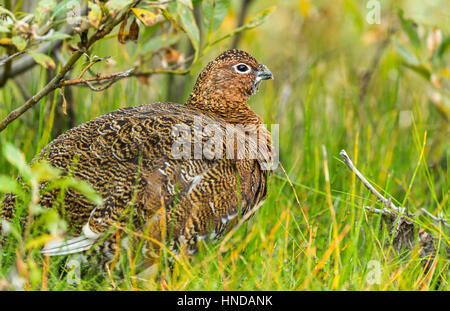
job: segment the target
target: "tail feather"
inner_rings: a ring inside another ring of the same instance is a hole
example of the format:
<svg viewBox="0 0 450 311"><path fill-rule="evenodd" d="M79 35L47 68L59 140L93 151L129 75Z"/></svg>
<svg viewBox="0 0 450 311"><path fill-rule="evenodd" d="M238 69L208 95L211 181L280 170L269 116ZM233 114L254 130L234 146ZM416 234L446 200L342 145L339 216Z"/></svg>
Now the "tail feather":
<svg viewBox="0 0 450 311"><path fill-rule="evenodd" d="M91 248L96 241L88 238L84 236L79 236L81 237L76 237L68 239L57 241L53 241L46 244L41 252L42 254L50 256L65 255L82 252L87 250Z"/></svg>
<svg viewBox="0 0 450 311"><path fill-rule="evenodd" d="M55 241L48 242L41 251L42 254L50 256L65 255L83 252L91 248L95 243L101 235L94 232L89 228L89 224L87 222L83 228L81 235L77 237Z"/></svg>

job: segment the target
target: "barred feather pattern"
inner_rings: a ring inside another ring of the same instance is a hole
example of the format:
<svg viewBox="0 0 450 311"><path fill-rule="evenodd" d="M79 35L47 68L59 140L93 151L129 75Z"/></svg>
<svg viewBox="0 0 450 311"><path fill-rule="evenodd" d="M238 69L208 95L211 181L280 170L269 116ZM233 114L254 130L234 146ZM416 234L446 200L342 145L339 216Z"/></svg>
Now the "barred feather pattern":
<svg viewBox="0 0 450 311"><path fill-rule="evenodd" d="M267 181L270 171L262 169L261 162L271 158L270 134L264 127L260 127L262 121L248 106L246 102L240 103L235 116L228 114L226 119L215 111L216 101L225 101L237 103L250 95L237 94L235 99L229 97L217 87L218 92L206 96L200 85L209 76L207 72L201 74L193 91L194 95L185 105L170 103L159 103L123 108L103 115L69 130L48 144L34 161L45 159L65 173L89 182L103 198L103 204L97 206L75 190L69 188L64 194L64 211L54 203L59 193L58 188L41 196L39 205L50 208L59 208L62 216L66 219L74 236L83 235L83 228L87 223L90 233L102 235L114 226L126 227L131 217L136 230L150 237L143 250L152 263L159 253L161 242L167 243L168 247L175 252L183 248L190 254L195 252L199 241L207 239L218 239L235 225L240 217L246 214L250 209L263 201L267 194ZM256 125L258 130L257 140L266 140L268 148L258 154L258 159L250 158L247 153L257 141L248 138L245 133L237 131L236 136L244 141L243 156L228 160L224 154L231 148L234 155L237 151L225 141L215 141L216 137L204 133L201 142L202 147L222 144L223 156L219 158L209 157L204 155L200 158L175 158L171 151L176 138L173 132L174 125L183 124L194 129L199 119L203 125L214 124L225 132L230 120ZM250 63L256 69L258 65L254 59L236 50L230 50L218 58L222 67L224 63L234 64L238 61ZM94 246L109 259L116 250L116 238L114 234ZM0 217L10 221L14 215L15 201L14 195L8 193L3 202ZM238 81L248 88L253 87L254 80ZM210 63L204 71L218 65ZM201 100L205 107L198 106Z"/></svg>

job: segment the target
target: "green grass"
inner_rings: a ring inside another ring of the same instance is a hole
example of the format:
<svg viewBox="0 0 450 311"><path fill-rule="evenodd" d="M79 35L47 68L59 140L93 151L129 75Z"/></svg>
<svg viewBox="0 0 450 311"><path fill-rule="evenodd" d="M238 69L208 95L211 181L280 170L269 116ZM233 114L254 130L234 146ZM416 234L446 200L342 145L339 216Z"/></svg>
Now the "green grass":
<svg viewBox="0 0 450 311"><path fill-rule="evenodd" d="M438 211L448 218L449 179L447 173L450 157L448 121L439 112L428 97L430 86L421 76L405 67L393 44L388 45L374 70L364 101L359 101L360 74L369 67L386 28L399 22L385 20L379 25L369 25L364 21L365 8L352 1L339 1L340 6L323 1L313 4L308 15L303 16L296 1L281 1L272 17L259 28L245 33L241 46L270 68L276 79L261 86L259 92L251 98L250 104L268 124L279 123L280 160L292 181L301 206L297 204L293 190L279 168L270 179L268 198L258 213L220 244L202 244L199 252L190 259L180 258L170 270L167 260L161 260L158 274L146 281L136 279L133 253L121 252L112 276L83 268L83 280L73 283L60 270L62 263L73 258L51 257L48 261L39 254L39 233L48 232L48 224L55 221L52 214L44 212L41 217L43 225L36 224L25 242L11 238L0 253L0 287L10 288L13 280L24 280L26 289L75 290L143 289L198 290L449 290L449 260L441 250L426 273L420 261L418 247L409 252L397 253L387 246L391 238L380 216L363 210L363 206L381 207L374 196L353 176L339 157L340 150L345 149L358 168L380 191L399 205L406 205L420 226L439 236L442 250L449 244L449 232L436 226L419 209L424 208L433 213ZM168 92L168 76L153 76L147 86L134 79L122 80L103 93L95 93L84 87L73 87L75 124L79 124L116 108L167 100ZM51 94L0 134L0 144L13 143L24 155L27 162L56 135L54 127L67 129L67 121ZM118 64L110 72L128 69L132 63L133 43L128 43L125 49L109 39L93 48L96 56L112 55ZM183 94L174 99L181 103L185 100L201 67L222 50L229 47L230 40L225 40L202 57L189 76L174 78L175 82L185 81ZM0 118L26 100L13 80L0 90ZM19 83L32 95L45 84L45 70L35 67L30 77L22 78ZM0 153L0 173L14 181L19 171ZM382 17L397 16L393 2L382 6ZM255 13L271 5L271 1L258 1L250 10ZM237 12L233 11L225 21L224 27L234 22ZM407 42L404 35L396 33L396 40ZM325 163L328 167L329 183L325 179ZM28 201L18 208L24 210L28 208ZM374 41L366 40L369 35L377 36ZM25 195L31 201L31 193Z"/></svg>

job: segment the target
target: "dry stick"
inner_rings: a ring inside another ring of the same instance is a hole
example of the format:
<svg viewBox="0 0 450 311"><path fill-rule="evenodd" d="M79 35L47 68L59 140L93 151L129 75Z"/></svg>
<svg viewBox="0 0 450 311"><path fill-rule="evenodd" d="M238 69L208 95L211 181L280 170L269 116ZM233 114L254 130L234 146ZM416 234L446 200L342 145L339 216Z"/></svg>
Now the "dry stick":
<svg viewBox="0 0 450 311"><path fill-rule="evenodd" d="M110 87L114 83L120 79L129 77L134 76L147 76L157 74L178 74L183 75L189 73L189 70L180 70L160 69L156 69L144 71L135 71L135 68L132 68L123 72L115 73L103 76L92 77L92 78L64 80L58 84L58 88L74 85L84 84L92 90L97 92L102 91ZM105 80L109 80L107 84L101 87L97 88L92 85L92 81L93 82L107 81Z"/></svg>
<svg viewBox="0 0 450 311"><path fill-rule="evenodd" d="M353 164L351 160L345 151L346 150L342 150L339 155L343 158L344 162L353 173L357 176L370 192L372 192L380 201L384 203L385 206L392 210L385 209L377 211L384 214L394 215L400 212L400 208L394 205L390 199L387 199L376 190L366 179L360 172ZM370 207L365 207L368 209L374 211L378 210ZM393 209L396 213L392 212Z"/></svg>
<svg viewBox="0 0 450 311"><path fill-rule="evenodd" d="M376 190L366 179L360 172L353 164L351 160L345 151L346 150L342 150L339 155L343 158L344 162L353 173L359 178L369 191L373 193L385 206L391 209L391 210L384 207L382 210L379 210L380 213L387 215L393 216L398 215L396 222L397 223L395 233L396 234L404 220L403 216L406 208L400 208L396 206L392 203L391 199L387 199ZM376 209L368 208L369 210L373 211ZM393 209L395 213L391 211Z"/></svg>
<svg viewBox="0 0 450 311"><path fill-rule="evenodd" d="M441 223L447 227L450 227L449 223L448 225L448 220L444 218L437 217L430 213L430 212L423 208L421 208L421 211L428 215L431 218L436 222Z"/></svg>
<svg viewBox="0 0 450 311"><path fill-rule="evenodd" d="M60 82L64 77L68 71L70 71L75 63L84 53L83 51L77 50L72 55L66 64L54 78L42 89L28 100L21 106L10 113L5 119L0 122L0 132L4 130L10 123L16 119L33 106L38 102L45 96L57 89ZM90 37L84 49L87 50L96 42L108 34L124 19L128 16L128 8L115 20L114 20L105 27L103 29L99 30ZM142 0L137 0L129 7L134 7L139 4Z"/></svg>

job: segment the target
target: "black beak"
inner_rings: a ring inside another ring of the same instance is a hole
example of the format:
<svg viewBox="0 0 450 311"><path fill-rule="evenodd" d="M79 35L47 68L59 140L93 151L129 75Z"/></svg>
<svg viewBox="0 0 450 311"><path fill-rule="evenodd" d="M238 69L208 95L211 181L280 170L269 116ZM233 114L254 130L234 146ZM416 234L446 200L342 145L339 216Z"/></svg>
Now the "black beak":
<svg viewBox="0 0 450 311"><path fill-rule="evenodd" d="M264 65L260 64L262 65L259 65L257 70L256 73L256 77L260 79L258 80L262 80L273 79L273 75L271 71Z"/></svg>

